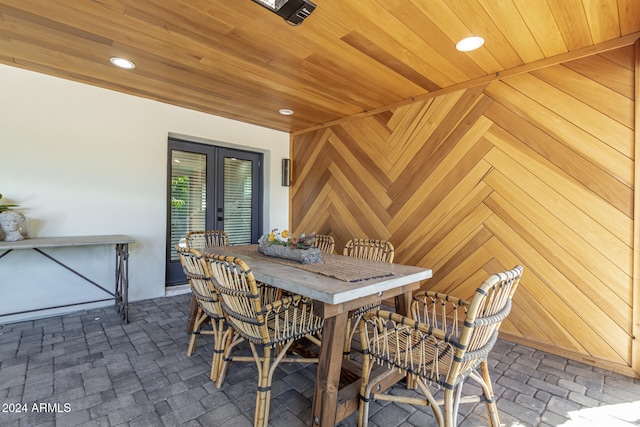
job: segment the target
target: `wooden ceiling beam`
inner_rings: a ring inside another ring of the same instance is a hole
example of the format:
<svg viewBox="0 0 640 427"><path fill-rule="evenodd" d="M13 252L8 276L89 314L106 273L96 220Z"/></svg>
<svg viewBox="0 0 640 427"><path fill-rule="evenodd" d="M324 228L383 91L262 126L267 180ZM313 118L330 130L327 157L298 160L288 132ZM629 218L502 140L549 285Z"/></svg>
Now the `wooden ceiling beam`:
<svg viewBox="0 0 640 427"><path fill-rule="evenodd" d="M295 136L323 128L332 126L359 118L370 116L394 109L418 101L422 101L453 92L466 89L508 77L567 62L581 58L605 52L633 44L640 39L640 32L635 32L624 36L603 42L596 45L586 47L512 68L495 74L484 76L451 86L417 96L394 103L328 122L298 131L292 132L291 135Z"/></svg>

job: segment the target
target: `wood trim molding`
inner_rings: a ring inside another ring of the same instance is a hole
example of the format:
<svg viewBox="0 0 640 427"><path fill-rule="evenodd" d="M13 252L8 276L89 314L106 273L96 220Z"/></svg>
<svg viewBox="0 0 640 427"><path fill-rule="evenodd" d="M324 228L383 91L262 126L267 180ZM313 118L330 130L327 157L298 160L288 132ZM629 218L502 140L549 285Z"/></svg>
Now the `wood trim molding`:
<svg viewBox="0 0 640 427"><path fill-rule="evenodd" d="M291 133L292 137L356 119L373 115L388 111L418 101L422 101L446 94L476 86L489 83L496 80L532 71L554 65L597 54L630 45L640 39L640 32L635 32L622 37L610 40L588 47L547 58L531 63L493 74L474 79L452 86L400 101L396 103L387 105L346 117L331 121L305 129Z"/></svg>
<svg viewBox="0 0 640 427"><path fill-rule="evenodd" d="M635 118L634 122L635 132L635 161L634 166L635 170L634 179L634 221L633 226L634 242L633 265L633 283L632 314L633 318L632 331L632 368L636 373L640 375L640 39L635 44Z"/></svg>
<svg viewBox="0 0 640 427"><path fill-rule="evenodd" d="M294 213L293 208L293 194L292 188L294 184L293 180L294 174L295 162L291 161L289 173L290 173L290 185L288 188L288 230L293 230L292 218ZM293 151L293 147L294 137L290 133L289 138L289 159L293 159L294 152ZM268 231L266 230L263 232L268 233Z"/></svg>

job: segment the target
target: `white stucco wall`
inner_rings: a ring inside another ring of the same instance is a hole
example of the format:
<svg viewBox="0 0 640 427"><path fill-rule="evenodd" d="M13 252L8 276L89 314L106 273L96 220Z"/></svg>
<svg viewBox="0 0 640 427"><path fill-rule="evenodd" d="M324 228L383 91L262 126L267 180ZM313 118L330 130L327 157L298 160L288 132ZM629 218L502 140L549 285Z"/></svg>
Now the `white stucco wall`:
<svg viewBox="0 0 640 427"><path fill-rule="evenodd" d="M289 157L289 135L285 133L24 70L0 64L0 192L5 198L0 203L18 203L20 211L30 218L32 237L125 234L137 240L130 247L130 301L164 296L166 221L167 142L169 134L265 153L265 198L264 229L286 228L289 222L288 188L280 185L281 159ZM22 315L1 316L7 313L83 301L103 295L100 291L31 250L13 251L0 259L0 323L4 323L76 310L81 306ZM114 251L112 247L85 247L47 251L96 282L113 287Z"/></svg>

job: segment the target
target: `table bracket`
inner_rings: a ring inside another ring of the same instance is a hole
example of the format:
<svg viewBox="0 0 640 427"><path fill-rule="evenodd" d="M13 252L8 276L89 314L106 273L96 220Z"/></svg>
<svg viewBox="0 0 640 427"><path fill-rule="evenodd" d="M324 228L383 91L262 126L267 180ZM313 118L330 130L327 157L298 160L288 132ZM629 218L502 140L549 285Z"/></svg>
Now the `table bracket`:
<svg viewBox="0 0 640 427"><path fill-rule="evenodd" d="M57 264L61 266L74 274L79 277L98 288L107 293L113 297L115 297L115 294L101 286L92 280L83 275L52 256L46 253L38 248L32 248L33 250Z"/></svg>

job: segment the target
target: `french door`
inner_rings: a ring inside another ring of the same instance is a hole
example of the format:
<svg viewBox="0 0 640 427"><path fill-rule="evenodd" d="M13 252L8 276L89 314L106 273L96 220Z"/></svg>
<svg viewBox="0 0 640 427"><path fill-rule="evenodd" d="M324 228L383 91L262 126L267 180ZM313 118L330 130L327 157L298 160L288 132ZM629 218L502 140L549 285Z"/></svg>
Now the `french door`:
<svg viewBox="0 0 640 427"><path fill-rule="evenodd" d="M196 143L169 138L167 246L166 279L166 286L181 284L186 282L175 248L176 244L183 243L186 235L190 231L217 229L224 230L228 235L230 244L245 244L256 243L262 233L262 199L263 189L262 154L229 148Z"/></svg>

